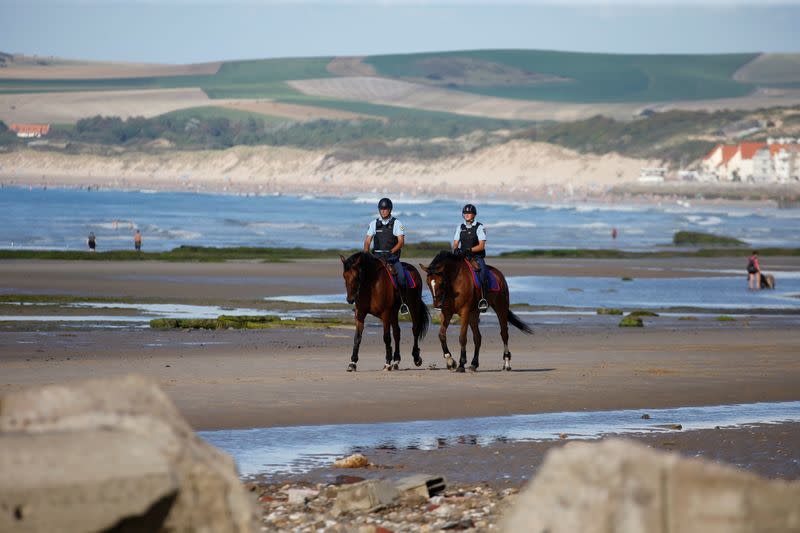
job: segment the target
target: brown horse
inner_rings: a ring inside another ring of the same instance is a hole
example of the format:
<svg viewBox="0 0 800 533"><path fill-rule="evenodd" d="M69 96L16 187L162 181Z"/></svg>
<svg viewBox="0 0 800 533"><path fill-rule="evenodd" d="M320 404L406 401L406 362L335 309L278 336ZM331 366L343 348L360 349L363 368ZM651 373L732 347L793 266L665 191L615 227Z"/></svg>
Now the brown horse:
<svg viewBox="0 0 800 533"><path fill-rule="evenodd" d="M343 265L343 275L347 292L347 302L355 305L356 329L351 360L347 368L349 372L356 371L359 348L362 337L366 315L370 314L380 319L383 323L386 358L384 370L398 370L400 359L399 343L400 335L398 313L403 300L408 305L412 321L412 329L414 340L412 354L415 366L421 366L422 362L418 343L426 334L430 321L430 316L426 305L422 300L422 283L421 276L415 267L406 263L402 265L413 277L416 287L408 288L401 292L394 286L384 263L369 253L357 252L346 259L340 255ZM394 337L394 353L392 353L390 326Z"/></svg>
<svg viewBox="0 0 800 533"><path fill-rule="evenodd" d="M441 310L442 318L439 336L448 369L454 369L458 372L465 372L466 361L467 327L472 329L474 345L474 355L469 368L472 372L479 368L479 353L482 339L479 327L479 314L477 303L481 296L481 290L475 286L470 269L463 255L442 250L427 267L420 265L427 274L427 283L432 295L434 307ZM486 296L489 304L494 310L500 323L500 333L504 344L503 363L503 370L511 371L511 354L508 347L508 322L528 335L534 331L509 309L509 295L508 286L504 276L497 268L486 266L496 276L499 286L499 292L489 291ZM461 322L461 329L459 339L461 349L459 362L457 368L447 345L446 331L453 314L458 314Z"/></svg>

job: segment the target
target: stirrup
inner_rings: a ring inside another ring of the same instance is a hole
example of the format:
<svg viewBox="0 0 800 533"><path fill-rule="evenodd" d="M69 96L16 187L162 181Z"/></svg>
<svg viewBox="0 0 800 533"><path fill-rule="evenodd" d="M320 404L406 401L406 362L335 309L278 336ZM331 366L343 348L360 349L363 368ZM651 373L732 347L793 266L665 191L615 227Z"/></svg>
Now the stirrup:
<svg viewBox="0 0 800 533"><path fill-rule="evenodd" d="M482 313L486 312L487 311L489 306L487 300L483 298L481 298L478 303L478 310Z"/></svg>
<svg viewBox="0 0 800 533"><path fill-rule="evenodd" d="M410 313L408 306L404 303L402 303L400 307L399 312L402 315L406 315Z"/></svg>

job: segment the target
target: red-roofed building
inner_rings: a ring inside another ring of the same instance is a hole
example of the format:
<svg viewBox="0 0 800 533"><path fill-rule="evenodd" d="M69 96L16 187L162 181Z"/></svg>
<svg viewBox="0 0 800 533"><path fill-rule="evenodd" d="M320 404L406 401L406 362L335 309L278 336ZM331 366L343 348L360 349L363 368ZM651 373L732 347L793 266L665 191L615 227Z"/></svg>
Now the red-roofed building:
<svg viewBox="0 0 800 533"><path fill-rule="evenodd" d="M753 158L759 149L766 147L768 143L762 142L746 142L738 144L736 151L727 163L727 174L728 180L735 181L753 181L754 177L754 163Z"/></svg>
<svg viewBox="0 0 800 533"><path fill-rule="evenodd" d="M718 181L725 181L729 180L728 173L728 164L738 150L738 145L728 145L718 144L705 156L701 166L704 175L708 179L712 179Z"/></svg>
<svg viewBox="0 0 800 533"><path fill-rule="evenodd" d="M50 129L50 124L24 124L12 123L8 128L17 133L17 137L28 138L36 138L44 136L48 134Z"/></svg>

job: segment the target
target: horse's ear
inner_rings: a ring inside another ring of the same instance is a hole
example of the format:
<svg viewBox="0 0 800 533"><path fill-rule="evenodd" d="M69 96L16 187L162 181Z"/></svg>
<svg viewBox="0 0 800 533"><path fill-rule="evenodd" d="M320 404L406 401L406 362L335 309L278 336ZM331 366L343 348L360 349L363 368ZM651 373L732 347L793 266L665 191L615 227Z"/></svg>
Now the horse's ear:
<svg viewBox="0 0 800 533"><path fill-rule="evenodd" d="M429 268L420 263L419 266L420 264L421 269L427 273L429 273Z"/></svg>
<svg viewBox="0 0 800 533"><path fill-rule="evenodd" d="M345 263L346 261L346 260L343 255L340 254L340 258L342 263Z"/></svg>

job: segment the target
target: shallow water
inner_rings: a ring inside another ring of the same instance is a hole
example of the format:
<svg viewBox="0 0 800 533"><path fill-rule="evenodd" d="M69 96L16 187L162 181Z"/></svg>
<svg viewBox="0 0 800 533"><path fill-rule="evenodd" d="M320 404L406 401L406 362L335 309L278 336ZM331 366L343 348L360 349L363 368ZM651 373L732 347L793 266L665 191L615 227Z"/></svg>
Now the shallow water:
<svg viewBox="0 0 800 533"><path fill-rule="evenodd" d="M123 309L142 313L138 315L0 315L0 321L49 322L86 322L90 323L105 322L147 322L154 318L215 319L221 315L238 316L251 316L274 315L286 320L308 317L333 316L341 311L321 309L285 310L275 311L271 310L178 304L154 304L110 302L76 302L62 305L67 308L102 310L107 309ZM56 305L60 304L43 302L29 303L7 302L11 305L39 306Z"/></svg>
<svg viewBox="0 0 800 533"><path fill-rule="evenodd" d="M732 276L685 278L643 278L625 281L620 278L586 277L514 276L507 277L512 303L554 307L594 309L600 307L661 309L673 307L687 307L699 309L735 309L740 310L763 309L791 311L800 311L800 272L775 272L777 290L749 291L745 275ZM346 300L344 292L312 295L289 295L264 298L270 300L317 304L342 303ZM423 292L423 300L430 305L432 299L426 288Z"/></svg>
<svg viewBox="0 0 800 533"><path fill-rule="evenodd" d="M0 248L85 249L88 232L95 232L99 250L132 249L134 228L142 230L144 250L167 250L182 245L223 246L301 246L311 248L350 248L361 244L369 221L376 216L377 195L324 198L311 196L247 196L188 193L145 194L137 192L0 187ZM796 246L800 228L800 210L781 210L774 208L746 208L729 206L686 208L673 203L656 206L598 205L586 204L564 205L528 203L486 202L479 204L479 219L488 227L490 253L529 248L619 248L629 250L651 250L670 244L675 231L686 230L716 233L737 237L754 246ZM426 200L396 197L394 214L407 226L408 241L450 241L460 218L462 202L449 200ZM611 229L618 228L618 239L610 239Z"/></svg>
<svg viewBox="0 0 800 533"><path fill-rule="evenodd" d="M368 448L435 449L462 443L486 445L499 441L530 441L555 440L565 433L572 439L593 439L604 435L674 431L662 426L679 423L683 430L711 429L717 426L733 426L750 424L800 421L800 401L786 402L741 404L663 409L643 409L571 412L389 423L304 426L198 432L201 437L233 456L242 476L277 472L300 473L331 464L334 459ZM646 412L651 419L641 419Z"/></svg>

